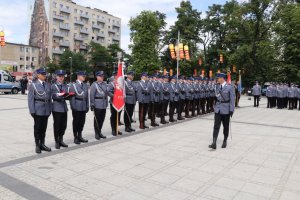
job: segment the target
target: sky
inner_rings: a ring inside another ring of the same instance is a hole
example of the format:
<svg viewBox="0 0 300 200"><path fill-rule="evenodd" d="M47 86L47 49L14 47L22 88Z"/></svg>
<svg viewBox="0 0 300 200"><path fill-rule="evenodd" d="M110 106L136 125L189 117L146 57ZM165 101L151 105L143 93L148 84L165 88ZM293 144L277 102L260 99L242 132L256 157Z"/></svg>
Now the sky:
<svg viewBox="0 0 300 200"><path fill-rule="evenodd" d="M121 48L128 52L128 45L130 42L130 35L128 24L131 17L134 17L143 10L157 10L166 14L167 16L166 20L169 26L173 25L176 20L177 15L175 10L180 4L181 0L72 0L77 4L94 8L98 8L106 11L115 16L120 17L122 21L121 33ZM4 30L6 37L6 41L16 43L28 44L28 41L30 29L30 18L29 5L33 0L1 0L0 9L0 30ZM205 13L212 4L224 4L227 0L190 0L194 8L203 13Z"/></svg>

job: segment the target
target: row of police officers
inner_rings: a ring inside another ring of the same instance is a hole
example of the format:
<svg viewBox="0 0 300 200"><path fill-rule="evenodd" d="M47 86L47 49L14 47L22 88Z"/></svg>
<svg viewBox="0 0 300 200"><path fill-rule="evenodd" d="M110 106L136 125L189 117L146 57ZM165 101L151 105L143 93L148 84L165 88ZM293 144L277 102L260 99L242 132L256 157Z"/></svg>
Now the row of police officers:
<svg viewBox="0 0 300 200"><path fill-rule="evenodd" d="M56 80L52 85L46 82L46 70L42 68L36 71L37 79L29 86L28 99L29 110L34 120L34 135L36 147L36 153L40 153L43 151L52 151L45 144L46 131L49 117L52 112L54 123L54 132L55 148L68 147L65 143L63 139L67 126L68 111L67 102L69 99L73 117L72 126L75 144L87 143L89 141L83 138L83 131L87 113L91 110L94 116L94 130L96 139L106 138L102 133L103 124L105 120L107 107L110 106L111 115L110 120L111 129L113 136L122 135L122 132L118 130L117 125L121 113L116 111L112 104L114 93L116 86L116 72L113 79L110 83L104 82L105 76L103 71L96 72L96 80L90 87L85 83L86 73L82 71L77 72L77 80L73 83L66 85L64 81L66 73L62 70L56 70ZM125 85L125 107L123 113L126 132L134 132L132 125L134 120L135 107L138 101L139 125L140 129L150 128L145 124L148 118L150 121L150 125L154 127L165 124L207 113L213 112L216 101L216 84L214 80L179 76L178 81L176 76L170 77L156 74L150 77L147 73L141 73L139 82L134 82L134 72L128 72L126 76ZM164 118L169 115L169 122ZM177 113L177 117L175 119L175 113Z"/></svg>

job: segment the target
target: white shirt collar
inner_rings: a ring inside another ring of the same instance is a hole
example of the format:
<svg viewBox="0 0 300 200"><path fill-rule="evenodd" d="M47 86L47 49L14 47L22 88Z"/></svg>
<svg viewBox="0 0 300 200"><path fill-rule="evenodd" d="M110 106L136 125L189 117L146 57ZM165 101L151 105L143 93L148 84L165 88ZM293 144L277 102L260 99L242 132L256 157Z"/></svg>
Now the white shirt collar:
<svg viewBox="0 0 300 200"><path fill-rule="evenodd" d="M226 80L222 85L221 83L222 87L223 88L224 88L226 84Z"/></svg>
<svg viewBox="0 0 300 200"><path fill-rule="evenodd" d="M80 84L81 84L83 83L79 80L76 81Z"/></svg>
<svg viewBox="0 0 300 200"><path fill-rule="evenodd" d="M38 79L41 84L43 85L44 81L43 81L39 79Z"/></svg>

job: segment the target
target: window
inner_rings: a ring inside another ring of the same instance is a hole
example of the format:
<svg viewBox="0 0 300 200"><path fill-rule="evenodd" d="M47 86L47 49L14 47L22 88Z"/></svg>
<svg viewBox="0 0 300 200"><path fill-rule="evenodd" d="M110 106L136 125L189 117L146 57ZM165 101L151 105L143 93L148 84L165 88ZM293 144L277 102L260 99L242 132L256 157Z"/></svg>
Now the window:
<svg viewBox="0 0 300 200"><path fill-rule="evenodd" d="M28 53L29 52L29 48L26 48L26 52Z"/></svg>
<svg viewBox="0 0 300 200"><path fill-rule="evenodd" d="M4 81L13 82L12 78L8 75L3 75L3 79Z"/></svg>
<svg viewBox="0 0 300 200"><path fill-rule="evenodd" d="M24 47L20 47L20 52L24 52Z"/></svg>
<svg viewBox="0 0 300 200"><path fill-rule="evenodd" d="M60 4L60 8L63 8L63 6L64 5Z"/></svg>
<svg viewBox="0 0 300 200"><path fill-rule="evenodd" d="M26 61L29 61L30 59L30 57L26 57Z"/></svg>
<svg viewBox="0 0 300 200"><path fill-rule="evenodd" d="M23 61L24 59L24 57L22 55L20 58L20 61Z"/></svg>
<svg viewBox="0 0 300 200"><path fill-rule="evenodd" d="M32 61L34 62L38 60L34 57L32 57Z"/></svg>
<svg viewBox="0 0 300 200"><path fill-rule="evenodd" d="M74 12L77 13L79 11L76 9L74 9Z"/></svg>
<svg viewBox="0 0 300 200"><path fill-rule="evenodd" d="M57 3L55 2L53 2L53 7L56 8L57 7Z"/></svg>

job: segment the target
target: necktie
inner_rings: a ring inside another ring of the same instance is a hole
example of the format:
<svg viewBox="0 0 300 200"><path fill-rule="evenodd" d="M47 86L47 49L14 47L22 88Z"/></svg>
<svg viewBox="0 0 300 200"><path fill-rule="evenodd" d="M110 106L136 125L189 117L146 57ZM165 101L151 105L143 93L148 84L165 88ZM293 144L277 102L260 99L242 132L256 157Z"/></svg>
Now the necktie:
<svg viewBox="0 0 300 200"><path fill-rule="evenodd" d="M221 91L222 89L222 84L221 86Z"/></svg>
<svg viewBox="0 0 300 200"><path fill-rule="evenodd" d="M42 82L42 84L45 90L45 82Z"/></svg>

